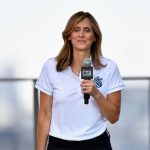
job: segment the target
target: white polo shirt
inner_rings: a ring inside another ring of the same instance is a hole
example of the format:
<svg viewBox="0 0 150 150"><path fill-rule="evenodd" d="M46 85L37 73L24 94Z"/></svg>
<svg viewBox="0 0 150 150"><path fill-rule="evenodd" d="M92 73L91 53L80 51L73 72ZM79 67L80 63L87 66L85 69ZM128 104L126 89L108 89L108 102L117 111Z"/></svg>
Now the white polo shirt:
<svg viewBox="0 0 150 150"><path fill-rule="evenodd" d="M53 96L52 113L52 118L49 133L52 136L67 140L72 140L77 141L89 139L93 138L102 134L105 130L107 126L107 121L101 113L96 103L96 102L92 96L90 97L89 104L84 104L84 100L83 95L80 84L81 84L81 78L77 77L72 71L70 66L62 72L56 72L56 62L55 58L51 58L46 61L43 67L40 75L36 83L35 87L41 91L49 95ZM101 60L103 64L107 64L107 66L99 70L93 69L93 79L97 87L102 94L107 98L107 94L124 89L124 84L120 75L117 65L111 60L101 56Z"/></svg>

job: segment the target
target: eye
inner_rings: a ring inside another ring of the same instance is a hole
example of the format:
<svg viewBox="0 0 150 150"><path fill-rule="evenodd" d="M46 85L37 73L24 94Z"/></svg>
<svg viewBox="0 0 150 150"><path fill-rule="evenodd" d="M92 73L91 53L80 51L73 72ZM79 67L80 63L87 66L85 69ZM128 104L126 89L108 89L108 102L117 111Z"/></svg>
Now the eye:
<svg viewBox="0 0 150 150"><path fill-rule="evenodd" d="M73 31L78 32L80 29L81 28L74 28Z"/></svg>
<svg viewBox="0 0 150 150"><path fill-rule="evenodd" d="M91 32L91 29L89 28L85 28L86 33L87 32Z"/></svg>

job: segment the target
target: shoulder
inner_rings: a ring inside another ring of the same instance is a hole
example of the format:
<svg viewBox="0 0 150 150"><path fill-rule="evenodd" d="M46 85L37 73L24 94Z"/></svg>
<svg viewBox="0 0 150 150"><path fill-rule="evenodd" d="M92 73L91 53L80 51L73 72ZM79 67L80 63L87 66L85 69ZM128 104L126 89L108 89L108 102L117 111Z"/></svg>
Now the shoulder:
<svg viewBox="0 0 150 150"><path fill-rule="evenodd" d="M117 67L117 63L114 61L110 59L103 56L100 57L102 64L106 65L106 68L109 69L109 70Z"/></svg>
<svg viewBox="0 0 150 150"><path fill-rule="evenodd" d="M56 58L54 57L50 58L48 58L45 62L44 64L49 65L56 65Z"/></svg>
<svg viewBox="0 0 150 150"><path fill-rule="evenodd" d="M56 72L56 61L55 57L51 58L48 58L44 63L42 68L42 72L44 72L51 73L49 72L53 73L51 72Z"/></svg>
<svg viewBox="0 0 150 150"><path fill-rule="evenodd" d="M42 66L47 68L48 67L49 68L50 66L51 69L56 66L56 59L57 58L53 57L48 59L44 62L44 65Z"/></svg>

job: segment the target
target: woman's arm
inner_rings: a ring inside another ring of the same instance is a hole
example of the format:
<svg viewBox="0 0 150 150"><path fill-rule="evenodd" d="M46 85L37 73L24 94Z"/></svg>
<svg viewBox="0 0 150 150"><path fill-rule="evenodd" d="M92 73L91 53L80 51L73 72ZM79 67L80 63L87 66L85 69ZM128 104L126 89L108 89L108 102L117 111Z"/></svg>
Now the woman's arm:
<svg viewBox="0 0 150 150"><path fill-rule="evenodd" d="M118 121L120 113L121 99L121 91L114 92L110 94L107 95L107 98L104 97L101 93L96 87L93 81L91 80L83 80L81 84L82 89L83 93L90 93L91 96L96 100L98 107L99 107L102 114L109 122L114 123L117 121Z"/></svg>
<svg viewBox="0 0 150 150"><path fill-rule="evenodd" d="M121 91L114 92L110 94L107 95L107 98L105 98L98 90L97 95L93 96L95 99L101 111L101 112L105 118L106 118L112 123L114 123L118 121L120 113L121 97Z"/></svg>
<svg viewBox="0 0 150 150"><path fill-rule="evenodd" d="M52 102L52 96L50 96L42 92L40 92L40 108L38 113L38 117L37 132L37 144L38 150L45 150L48 136L49 134L49 130L51 119Z"/></svg>

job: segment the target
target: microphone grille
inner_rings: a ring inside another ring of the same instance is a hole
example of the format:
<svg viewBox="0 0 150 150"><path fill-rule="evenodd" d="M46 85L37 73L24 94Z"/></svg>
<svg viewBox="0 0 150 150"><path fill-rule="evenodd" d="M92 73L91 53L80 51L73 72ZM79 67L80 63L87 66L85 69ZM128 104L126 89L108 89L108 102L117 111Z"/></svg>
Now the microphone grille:
<svg viewBox="0 0 150 150"><path fill-rule="evenodd" d="M86 67L90 67L91 66L91 62L90 58L84 58L83 61L83 66Z"/></svg>

